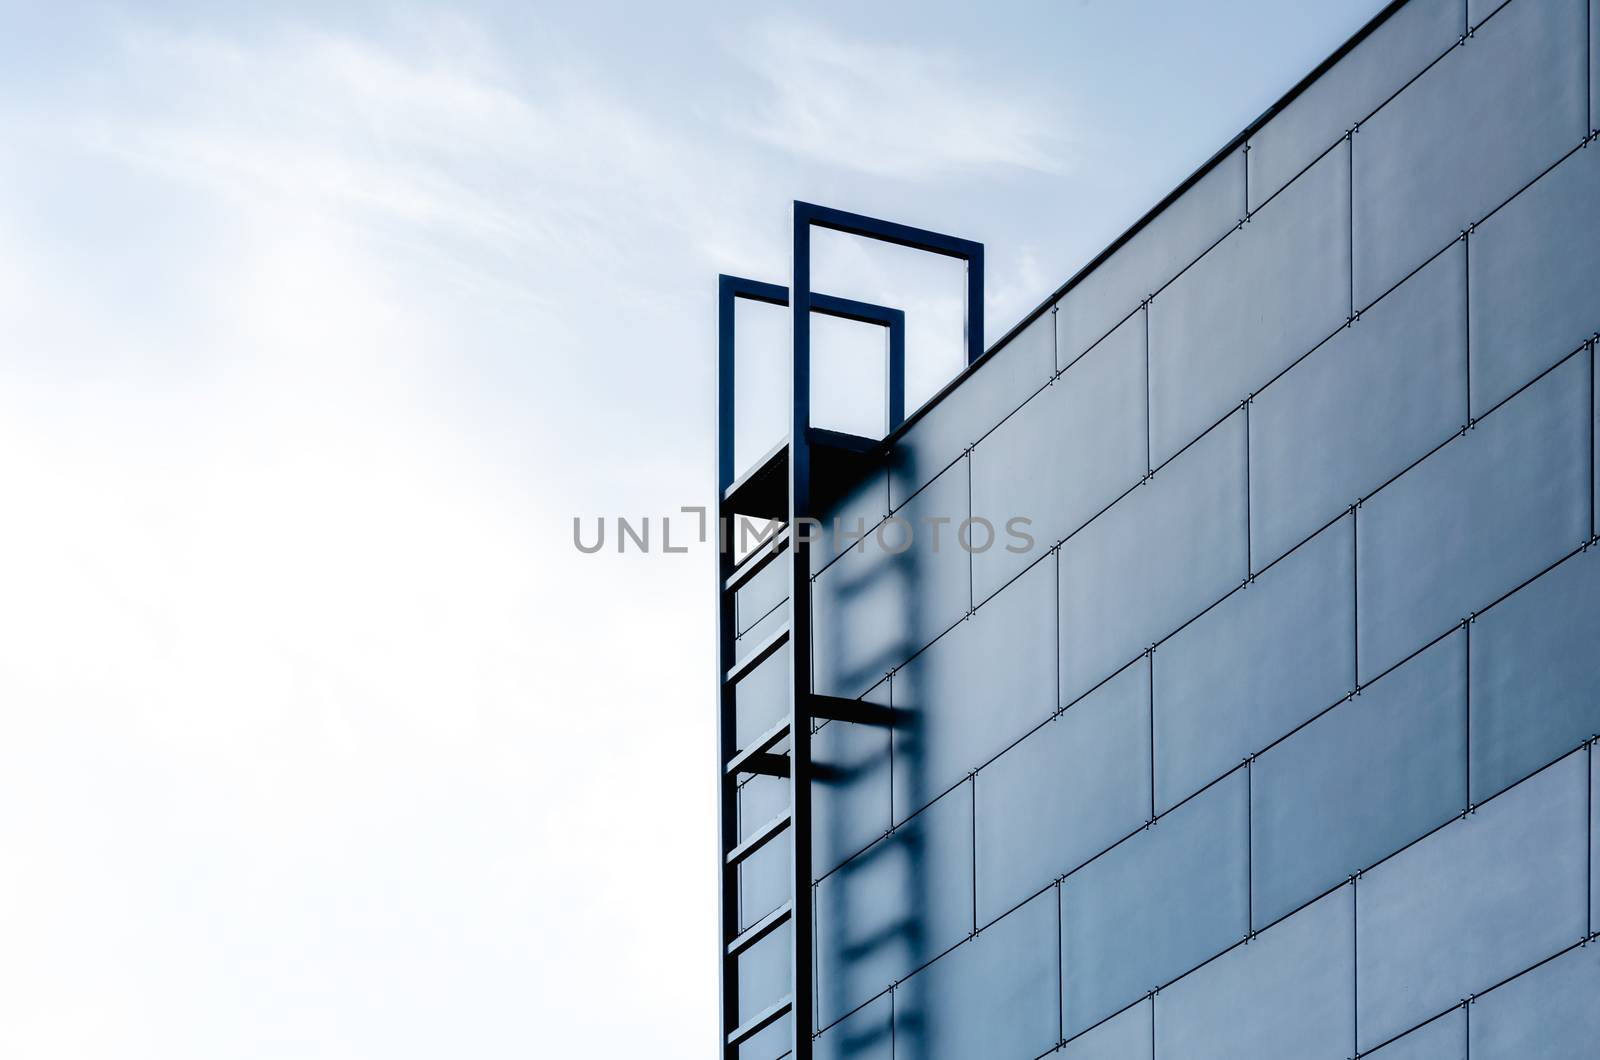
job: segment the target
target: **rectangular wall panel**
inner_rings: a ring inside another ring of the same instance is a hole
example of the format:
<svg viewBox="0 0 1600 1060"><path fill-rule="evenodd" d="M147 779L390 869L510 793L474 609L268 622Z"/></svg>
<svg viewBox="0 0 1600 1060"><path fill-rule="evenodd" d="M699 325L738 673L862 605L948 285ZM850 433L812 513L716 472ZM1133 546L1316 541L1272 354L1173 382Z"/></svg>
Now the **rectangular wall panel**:
<svg viewBox="0 0 1600 1060"><path fill-rule="evenodd" d="M1262 754L1252 765L1252 828L1253 926L1261 928L1463 812L1467 805L1466 636L1459 630Z"/></svg>
<svg viewBox="0 0 1600 1060"><path fill-rule="evenodd" d="M1354 904L1349 886L1328 895L1244 945L1236 947L1156 995L1156 1056L1203 1060L1345 1060L1354 1054Z"/></svg>
<svg viewBox="0 0 1600 1060"><path fill-rule="evenodd" d="M1055 1053L1051 1054L1053 1060L1153 1060L1153 1001L1147 998L1067 1042Z"/></svg>
<svg viewBox="0 0 1600 1060"><path fill-rule="evenodd" d="M870 531L889 513L888 460L881 457L872 461L868 469L853 480L833 484L820 496L814 498L816 514L822 529L811 544L811 568L813 577L847 551L865 548L858 543L861 533ZM773 564L787 574L789 564Z"/></svg>
<svg viewBox="0 0 1600 1060"><path fill-rule="evenodd" d="M743 1023L778 1001L789 993L792 934L788 925L784 925L736 957L736 970L739 988L739 1022Z"/></svg>
<svg viewBox="0 0 1600 1060"><path fill-rule="evenodd" d="M1600 193L1600 149L1592 145L1571 155L1481 224L1470 236L1472 383L1473 415L1480 415L1592 337L1600 324Z"/></svg>
<svg viewBox="0 0 1600 1060"><path fill-rule="evenodd" d="M1588 765L1585 754L1575 753L1365 874L1357 883L1358 1025L1360 1049L1367 1050L1575 942L1586 932Z"/></svg>
<svg viewBox="0 0 1600 1060"><path fill-rule="evenodd" d="M1152 300L1149 310L1150 400L1152 463L1158 466L1339 327L1349 315L1349 167L1347 146L1341 146L1315 165Z"/></svg>
<svg viewBox="0 0 1600 1060"><path fill-rule="evenodd" d="M754 622L750 628L734 639L734 659L736 663L744 661L752 652L764 646L770 638L788 622L789 612L787 606L779 606Z"/></svg>
<svg viewBox="0 0 1600 1060"><path fill-rule="evenodd" d="M1237 225L1245 215L1245 176L1244 151L1233 151L1061 298L1057 323L1060 366L1069 365Z"/></svg>
<svg viewBox="0 0 1600 1060"><path fill-rule="evenodd" d="M1472 1007L1470 1054L1474 1060L1521 1060L1538 1056L1541 1060L1584 1060L1595 1056L1600 1043L1600 945L1592 944L1574 949L1474 1000Z"/></svg>
<svg viewBox="0 0 1600 1060"><path fill-rule="evenodd" d="M1467 1060L1467 1032L1465 1008L1458 1007L1369 1054L1375 1060Z"/></svg>
<svg viewBox="0 0 1600 1060"><path fill-rule="evenodd" d="M1146 472L1145 328L1142 310L1132 317L977 445L972 454L973 512L993 525L996 544L973 557L974 594L980 602L1134 485ZM1034 540L1030 548L1006 530L1011 519L1027 519L1021 527Z"/></svg>
<svg viewBox="0 0 1600 1060"><path fill-rule="evenodd" d="M1359 657L1363 683L1578 547L1588 534L1589 365L1586 359L1574 357L1365 502L1357 514Z"/></svg>
<svg viewBox="0 0 1600 1060"><path fill-rule="evenodd" d="M891 826L891 750L889 725L831 721L812 737L811 754L815 774L812 789L812 826L813 872L821 877L883 835ZM885 679L862 697L865 703L888 710L890 706L890 683Z"/></svg>
<svg viewBox="0 0 1600 1060"><path fill-rule="evenodd" d="M1244 416L1241 411L1212 431L1068 541L1060 550L1060 673L1062 702L1070 702L1241 583L1246 575L1245 448Z"/></svg>
<svg viewBox="0 0 1600 1060"><path fill-rule="evenodd" d="M860 551L852 549L813 580L813 641L814 689L820 694L855 698L964 616L970 605L970 556L956 541L956 529L969 515L968 471L964 460L938 477L898 514L899 523L886 524L882 540L875 535Z"/></svg>
<svg viewBox="0 0 1600 1060"><path fill-rule="evenodd" d="M787 778L754 775L745 779L738 789L739 840L743 841L760 828L786 811L790 801L789 782Z"/></svg>
<svg viewBox="0 0 1600 1060"><path fill-rule="evenodd" d="M1600 130L1600 0L1590 0L1589 28L1590 34L1590 90L1589 123L1592 132Z"/></svg>
<svg viewBox="0 0 1600 1060"><path fill-rule="evenodd" d="M1585 0L1517 0L1365 122L1354 137L1354 281L1356 306L1365 307L1584 139L1587 89Z"/></svg>
<svg viewBox="0 0 1600 1060"><path fill-rule="evenodd" d="M892 680L895 819L903 820L1048 718L1055 709L1055 570L1048 560L1027 571L971 616L894 673Z"/></svg>
<svg viewBox="0 0 1600 1060"><path fill-rule="evenodd" d="M743 635L760 620L766 617L776 608L788 599L787 564L771 563L735 590L735 623L736 635Z"/></svg>
<svg viewBox="0 0 1600 1060"><path fill-rule="evenodd" d="M992 353L957 389L909 427L891 451L889 469L890 504L894 509L903 506L916 492L960 458L963 452L1049 381L1055 370L1055 315L1047 312L1004 346Z"/></svg>
<svg viewBox="0 0 1600 1060"><path fill-rule="evenodd" d="M899 985L894 995L895 1055L923 1060L968 1060L975 1057L1034 1057L1046 1051L1058 1040L1058 973L1055 940L1058 926L1055 894L1044 893Z"/></svg>
<svg viewBox="0 0 1600 1060"><path fill-rule="evenodd" d="M1506 6L1509 0L1466 0L1467 16L1469 25L1475 30L1483 24L1489 18Z"/></svg>
<svg viewBox="0 0 1600 1060"><path fill-rule="evenodd" d="M1067 878L1061 886L1063 995L1066 1036L1074 1036L1244 938L1247 930L1247 784L1242 768Z"/></svg>
<svg viewBox="0 0 1600 1060"><path fill-rule="evenodd" d="M1480 616L1471 627L1472 801L1483 801L1600 732L1600 550L1591 549L1569 559Z"/></svg>
<svg viewBox="0 0 1600 1060"><path fill-rule="evenodd" d="M1467 422L1466 249L1459 245L1429 264L1256 396L1250 408L1252 560L1259 570L1460 430Z"/></svg>
<svg viewBox="0 0 1600 1060"><path fill-rule="evenodd" d="M943 797L891 834L817 883L814 889L819 1026L834 1022L972 933L972 804L970 783Z"/></svg>
<svg viewBox="0 0 1600 1060"><path fill-rule="evenodd" d="M1402 87L1453 46L1466 29L1462 0L1412 0L1314 82L1250 138L1249 183L1251 210L1255 210Z"/></svg>
<svg viewBox="0 0 1600 1060"><path fill-rule="evenodd" d="M814 1060L894 1060L892 1025L892 997L885 994L844 1019L823 1031L814 1044Z"/></svg>
<svg viewBox="0 0 1600 1060"><path fill-rule="evenodd" d="M789 648L787 644L776 650L737 682L734 689L735 701L735 738L740 749L748 747L760 736L769 731L788 714Z"/></svg>
<svg viewBox="0 0 1600 1060"><path fill-rule="evenodd" d="M1154 653L1154 736L1156 808L1163 811L1320 712L1355 688L1354 563L1353 519L1346 516L1161 644Z"/></svg>
<svg viewBox="0 0 1600 1060"><path fill-rule="evenodd" d="M791 853L786 837L780 837L748 856L737 866L738 924L741 930L751 926L788 900L792 890ZM788 809L790 796L780 788L788 782L775 780L770 784L751 783L741 788L739 809L741 837L747 837Z"/></svg>
<svg viewBox="0 0 1600 1060"><path fill-rule="evenodd" d="M738 1051L738 1060L779 1060L792 1055L790 1048L793 1033L792 1026L792 1016L786 1015L740 1045Z"/></svg>
<svg viewBox="0 0 1600 1060"><path fill-rule="evenodd" d="M1148 699L1149 665L1141 659L979 771L976 780L977 898L979 925L985 924L1137 829L1150 818Z"/></svg>

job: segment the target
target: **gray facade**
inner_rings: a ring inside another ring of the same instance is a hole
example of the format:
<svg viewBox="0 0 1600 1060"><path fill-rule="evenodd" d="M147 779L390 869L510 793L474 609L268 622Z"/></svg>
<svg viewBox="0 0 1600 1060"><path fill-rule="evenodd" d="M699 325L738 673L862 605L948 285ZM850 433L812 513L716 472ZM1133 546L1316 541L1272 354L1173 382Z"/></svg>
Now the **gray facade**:
<svg viewBox="0 0 1600 1060"><path fill-rule="evenodd" d="M812 733L816 1055L857 1060L972 1058L1463 1058L1600 1056L1600 831L1600 553L1597 524L1595 339L1600 312L1600 0L1409 0L1185 187L897 435L885 461L833 506L844 527L916 526L910 549L814 547L812 665L815 691L887 707L893 724L825 723ZM788 849L773 842L738 867L741 929L788 900ZM738 957L742 1019L785 990L792 938L780 929ZM787 709L787 648L738 683L739 732L762 733ZM740 644L757 644L781 617L787 587L777 566L738 592ZM963 550L951 538L964 519L1031 519L1035 548ZM783 807L787 781L756 775L738 789L739 820L754 829ZM742 1045L740 1056L770 1060L788 1051L787 1019ZM940 548L923 528L947 517Z"/></svg>

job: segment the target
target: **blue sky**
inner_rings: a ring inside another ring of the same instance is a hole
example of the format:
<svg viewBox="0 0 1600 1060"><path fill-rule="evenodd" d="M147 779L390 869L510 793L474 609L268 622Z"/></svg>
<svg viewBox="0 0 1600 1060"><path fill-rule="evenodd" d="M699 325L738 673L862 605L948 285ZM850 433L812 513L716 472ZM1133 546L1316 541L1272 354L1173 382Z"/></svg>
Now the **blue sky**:
<svg viewBox="0 0 1600 1060"><path fill-rule="evenodd" d="M571 518L671 513L712 493L715 274L786 280L789 201L801 197L985 241L989 337L998 336L1375 12L1379 0L1072 1L1032 5L278 4L252 12L199 4L6 6L0 59L0 474L5 593L0 594L0 846L12 867L0 881L0 1054L38 1058L705 1056L715 1027L710 553L580 556L571 545ZM911 393L927 395L956 368L947 328L959 310L937 270L841 243L819 249L819 285L912 308ZM838 355L827 384L844 417L857 384Z"/></svg>

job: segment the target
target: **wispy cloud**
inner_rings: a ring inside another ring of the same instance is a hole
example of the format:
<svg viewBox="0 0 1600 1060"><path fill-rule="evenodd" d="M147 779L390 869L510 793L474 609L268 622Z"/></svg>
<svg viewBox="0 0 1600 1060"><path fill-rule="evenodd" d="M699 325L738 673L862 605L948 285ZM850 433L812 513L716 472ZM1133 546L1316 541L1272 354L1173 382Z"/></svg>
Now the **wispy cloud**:
<svg viewBox="0 0 1600 1060"><path fill-rule="evenodd" d="M739 123L744 132L802 157L880 177L930 179L1000 167L1059 173L1063 167L1063 117L1040 101L1005 93L958 54L908 46L845 40L816 27L770 22L740 48L749 65L767 83L768 95Z"/></svg>
<svg viewBox="0 0 1600 1060"><path fill-rule="evenodd" d="M534 85L517 84L490 44L473 50L468 58L442 52L423 40L392 47L307 28L283 28L248 45L213 35L142 29L121 36L124 71L141 79L147 96L125 110L105 106L70 118L90 145L217 193L255 200L270 198L437 230L438 235L494 242L502 253L531 248L549 250L553 241L582 243L613 203L607 193L655 188L683 169L684 152L631 109L609 99L602 83L574 68L546 72Z"/></svg>

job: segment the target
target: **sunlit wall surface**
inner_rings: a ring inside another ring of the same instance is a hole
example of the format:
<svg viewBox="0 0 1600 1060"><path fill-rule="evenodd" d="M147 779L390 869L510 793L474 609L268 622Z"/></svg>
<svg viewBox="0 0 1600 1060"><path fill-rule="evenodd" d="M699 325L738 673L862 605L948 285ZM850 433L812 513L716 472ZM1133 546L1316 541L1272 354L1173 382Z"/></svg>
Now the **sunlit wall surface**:
<svg viewBox="0 0 1600 1060"><path fill-rule="evenodd" d="M857 1060L1059 1056L1066 1058L1592 1057L1600 1050L1600 907L1596 733L1600 731L1600 553L1596 536L1595 337L1600 321L1600 83L1600 0L1411 0L1099 264L903 435L887 463L830 513L870 527L890 516L1030 517L1039 544L1029 551L934 549L924 533L905 554L816 548L814 662L816 691L892 707L892 724L827 723L816 732L816 1011L819 1056ZM785 992L789 938L778 932L742 958L740 995L755 1010ZM741 876L741 919L748 925L787 898L785 851L774 843ZM785 710L781 653L740 687L741 728L763 731ZM782 616L782 584L756 580L739 601L748 644ZM755 778L741 790L742 819L753 828L785 805L784 781ZM745 1047L762 1060L787 1051L782 1024Z"/></svg>

